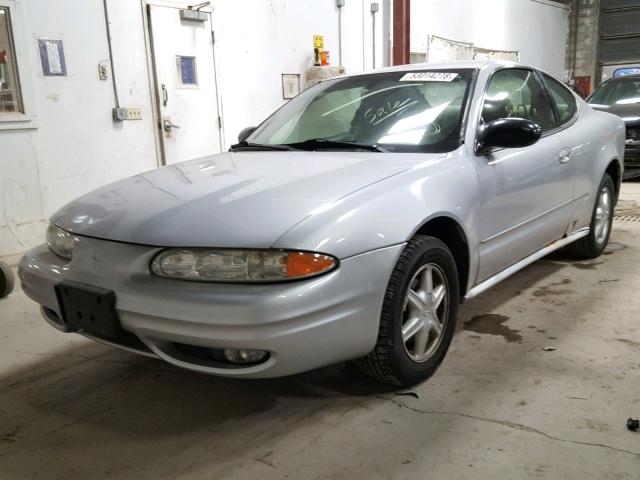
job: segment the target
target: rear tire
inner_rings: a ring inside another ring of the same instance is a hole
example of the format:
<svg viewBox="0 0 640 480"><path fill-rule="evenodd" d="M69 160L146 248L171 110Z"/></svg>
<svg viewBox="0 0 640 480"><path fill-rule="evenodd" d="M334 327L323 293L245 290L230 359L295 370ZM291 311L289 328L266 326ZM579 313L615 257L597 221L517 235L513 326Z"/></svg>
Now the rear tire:
<svg viewBox="0 0 640 480"><path fill-rule="evenodd" d="M580 259L591 259L599 257L606 247L610 236L614 210L615 194L615 188L614 183L610 175L605 174L598 188L590 225L590 231L588 235L568 245L567 250L573 256Z"/></svg>
<svg viewBox="0 0 640 480"><path fill-rule="evenodd" d="M391 275L384 298L376 347L369 355L356 361L363 373L381 382L404 387L412 386L430 377L437 369L446 354L454 333L460 296L459 283L455 261L448 247L441 240L428 236L416 236L407 243Z"/></svg>
<svg viewBox="0 0 640 480"><path fill-rule="evenodd" d="M10 267L4 262L0 262L0 298L5 297L11 293L14 287L14 279L12 271Z"/></svg>

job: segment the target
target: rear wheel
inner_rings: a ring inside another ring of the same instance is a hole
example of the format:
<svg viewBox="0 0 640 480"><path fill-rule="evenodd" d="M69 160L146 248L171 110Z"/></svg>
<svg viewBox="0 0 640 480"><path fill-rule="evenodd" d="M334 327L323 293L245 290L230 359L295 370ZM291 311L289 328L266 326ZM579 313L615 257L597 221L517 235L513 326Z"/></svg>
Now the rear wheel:
<svg viewBox="0 0 640 480"><path fill-rule="evenodd" d="M605 174L600 184L590 224L590 231L588 235L567 246L568 251L575 257L583 259L592 259L601 255L607 244L610 236L614 210L615 194L615 188L612 178L607 174Z"/></svg>
<svg viewBox="0 0 640 480"><path fill-rule="evenodd" d="M434 373L446 354L454 332L459 300L459 287L455 261L448 247L438 239L426 236L418 236L408 242L393 271L385 294L376 346L368 356L356 361L364 373L380 381L400 386L411 386L424 380Z"/></svg>

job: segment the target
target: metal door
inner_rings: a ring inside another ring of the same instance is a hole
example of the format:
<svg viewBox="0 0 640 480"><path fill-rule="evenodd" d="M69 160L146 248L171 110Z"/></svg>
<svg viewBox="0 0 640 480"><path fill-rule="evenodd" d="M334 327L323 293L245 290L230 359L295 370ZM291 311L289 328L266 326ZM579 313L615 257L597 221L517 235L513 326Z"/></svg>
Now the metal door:
<svg viewBox="0 0 640 480"><path fill-rule="evenodd" d="M180 9L162 6L148 5L147 7L154 81L156 86L157 112L157 123L162 152L163 164L171 164L221 152L220 120L218 109L212 35L210 15L202 12L198 14L182 15Z"/></svg>

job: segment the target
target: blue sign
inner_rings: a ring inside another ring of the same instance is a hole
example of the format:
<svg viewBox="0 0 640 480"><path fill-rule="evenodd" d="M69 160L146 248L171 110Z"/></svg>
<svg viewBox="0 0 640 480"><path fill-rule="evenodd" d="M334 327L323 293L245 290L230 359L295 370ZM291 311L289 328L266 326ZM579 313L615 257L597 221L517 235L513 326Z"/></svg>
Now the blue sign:
<svg viewBox="0 0 640 480"><path fill-rule="evenodd" d="M196 62L195 57L189 56L178 56L177 58L179 79L182 85L197 85Z"/></svg>

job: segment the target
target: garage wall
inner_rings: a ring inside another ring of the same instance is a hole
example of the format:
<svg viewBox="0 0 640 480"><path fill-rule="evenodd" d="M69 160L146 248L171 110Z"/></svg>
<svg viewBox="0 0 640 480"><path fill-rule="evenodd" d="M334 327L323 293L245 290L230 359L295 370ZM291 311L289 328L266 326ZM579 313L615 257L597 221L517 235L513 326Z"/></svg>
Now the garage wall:
<svg viewBox="0 0 640 480"><path fill-rule="evenodd" d="M240 130L259 123L283 103L281 73L301 73L304 86L304 72L313 65L313 34L322 34L325 39L325 49L329 50L332 65L339 65L338 29L339 25L339 11L334 0L310 1L264 0L214 0L213 26L216 40L217 65L220 79L219 90L221 96L226 146L235 143ZM371 1L347 0L342 12L343 46L342 64L348 73L373 69ZM384 66L383 21L386 7L390 2L378 1L380 10L376 18L376 67Z"/></svg>
<svg viewBox="0 0 640 480"><path fill-rule="evenodd" d="M129 0L111 0L115 55L121 101L125 105L142 106L144 121L114 124L110 118L114 102L111 82L98 80L98 62L108 58L104 18L101 1L31 0L18 2L23 10L22 18L13 15L14 24L20 22L27 33L25 49L28 71L21 69L21 76L26 76L33 86L37 127L24 130L0 130L0 257L13 256L43 241L45 219L68 200L106 183L156 166L155 142L153 134L140 3ZM37 50L37 39L46 37L63 40L68 77L43 77ZM9 2L11 9L17 2Z"/></svg>
<svg viewBox="0 0 640 480"><path fill-rule="evenodd" d="M434 35L457 41L471 43L478 47L494 50L517 50L520 54L520 62L546 70L560 79L564 77L566 43L569 25L568 21L569 9L565 4L544 0L485 0L481 2L474 0L432 0L428 1L412 1L411 6L411 52L427 51L428 37Z"/></svg>
<svg viewBox="0 0 640 480"><path fill-rule="evenodd" d="M108 0L113 42L114 63L121 105L141 107L143 120L115 123L111 117L114 98L110 71L108 81L99 80L98 63L109 58L102 0L0 0L14 10L21 9L23 14L12 19L26 31L21 47L24 52L26 69L21 69L21 77L32 84L35 120L29 129L4 130L0 122L0 258L14 263L21 253L43 241L47 218L65 203L100 185L156 167L158 163L155 140L141 0ZM226 144L234 143L240 128L257 123L282 104L281 73L303 73L312 62L312 34L323 34L334 65L338 65L338 11L335 0L302 1L280 0L213 0L213 27L216 37L216 58ZM343 64L350 73L372 68L372 36L370 0L347 0L343 12ZM43 77L37 47L37 38L63 40L68 77ZM376 65L383 66L382 20L388 0L379 0L381 12L377 14Z"/></svg>

